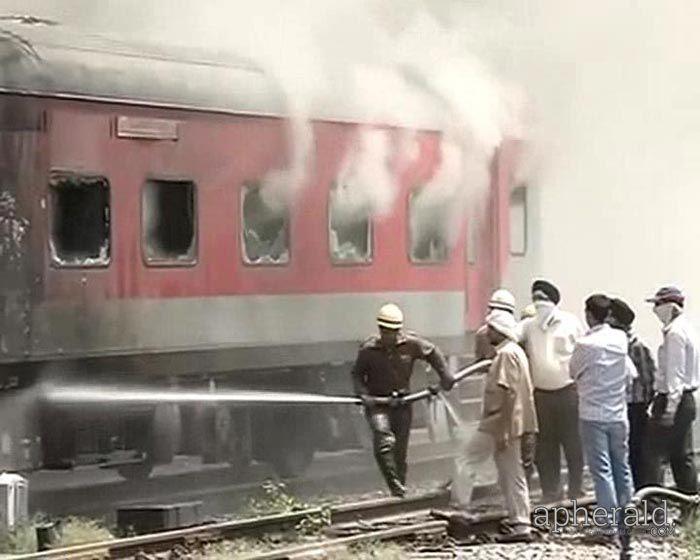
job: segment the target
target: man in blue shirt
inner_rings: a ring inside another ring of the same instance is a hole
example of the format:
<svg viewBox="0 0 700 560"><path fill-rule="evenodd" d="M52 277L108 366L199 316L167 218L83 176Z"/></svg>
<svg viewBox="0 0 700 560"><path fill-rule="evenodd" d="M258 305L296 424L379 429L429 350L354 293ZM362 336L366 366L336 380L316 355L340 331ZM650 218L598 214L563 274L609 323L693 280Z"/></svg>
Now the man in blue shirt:
<svg viewBox="0 0 700 560"><path fill-rule="evenodd" d="M624 514L615 516L613 510L627 506L632 497L632 480L628 454L627 390L636 374L627 352L627 338L624 332L612 328L606 322L610 312L610 298L597 293L586 300L585 313L590 330L578 340L570 362L571 377L576 381L578 390L581 437L595 487L597 505L608 510L611 527L624 518Z"/></svg>

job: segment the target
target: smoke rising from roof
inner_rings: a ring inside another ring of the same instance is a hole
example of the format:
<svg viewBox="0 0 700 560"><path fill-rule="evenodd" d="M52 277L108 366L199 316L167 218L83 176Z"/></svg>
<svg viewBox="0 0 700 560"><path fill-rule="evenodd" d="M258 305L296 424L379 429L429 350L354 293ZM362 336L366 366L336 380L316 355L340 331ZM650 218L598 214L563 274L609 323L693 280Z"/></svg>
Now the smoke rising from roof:
<svg viewBox="0 0 700 560"><path fill-rule="evenodd" d="M289 117L289 152L283 168L271 169L263 181L263 199L273 209L283 209L306 182L309 171L313 168L314 138L309 121L317 105L332 100L350 107L363 120L388 123L410 119L432 124L450 137L443 143L443 162L451 171L443 170L427 187L426 194L436 187L436 197L453 196L462 208L468 194L483 195L488 184L488 166L494 150L506 135L519 135L518 96L496 79L472 53L462 29L446 27L428 2L413 0L330 0L322 2L295 0L260 0L254 3L213 0L203 3L180 3L175 10L170 0L124 0L95 3L88 0L6 0L4 12L14 11L49 18L91 34L103 34L125 40L189 48L212 53L219 59L230 57L249 59L271 76L283 95ZM394 200L395 181L387 176L385 147L378 134L362 132L353 185L365 196L372 192L368 202L372 212L387 212ZM454 151L460 151L462 164L456 167Z"/></svg>

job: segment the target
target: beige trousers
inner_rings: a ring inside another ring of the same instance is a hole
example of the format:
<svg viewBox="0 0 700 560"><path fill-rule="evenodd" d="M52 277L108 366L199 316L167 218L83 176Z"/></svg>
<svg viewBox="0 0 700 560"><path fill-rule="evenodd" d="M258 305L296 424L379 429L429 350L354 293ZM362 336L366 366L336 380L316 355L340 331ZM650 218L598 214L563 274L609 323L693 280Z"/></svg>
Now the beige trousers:
<svg viewBox="0 0 700 560"><path fill-rule="evenodd" d="M474 486L477 482L488 483L489 463L492 458L495 464L498 483L503 493L509 522L513 524L530 524L530 500L526 478L521 459L521 438L512 439L504 450L496 450L493 437L483 432L476 431L463 447L462 452L455 461L455 470L452 482L452 500L455 505L466 509L471 501Z"/></svg>

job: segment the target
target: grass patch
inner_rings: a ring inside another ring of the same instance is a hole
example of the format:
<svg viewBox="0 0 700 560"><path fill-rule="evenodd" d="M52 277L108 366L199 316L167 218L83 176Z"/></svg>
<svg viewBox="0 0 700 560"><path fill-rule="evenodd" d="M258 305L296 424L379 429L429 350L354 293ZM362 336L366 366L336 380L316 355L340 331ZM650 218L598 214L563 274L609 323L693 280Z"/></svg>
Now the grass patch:
<svg viewBox="0 0 700 560"><path fill-rule="evenodd" d="M36 552L37 548L36 532L35 529L36 524L42 521L41 519L35 519L28 522L20 524L12 530L6 530L0 531L0 553L5 554L24 554Z"/></svg>
<svg viewBox="0 0 700 560"><path fill-rule="evenodd" d="M299 499L289 493L285 484L280 481L266 480L261 487L263 496L251 500L247 510L247 515L259 516L290 513L316 508L320 508L320 512L306 516L296 525L295 530L299 535L306 536L316 535L326 527L330 525L331 519L330 503L313 505Z"/></svg>
<svg viewBox="0 0 700 560"><path fill-rule="evenodd" d="M90 519L75 517L69 517L61 520L56 526L57 540L53 543L52 548L58 548L113 539L114 537L102 522ZM38 548L36 528L47 523L47 519L44 515L38 514L28 521L19 525L11 531L0 531L0 554L23 554L36 552Z"/></svg>
<svg viewBox="0 0 700 560"><path fill-rule="evenodd" d="M110 540L115 538L109 530L104 525L101 521L77 517L68 517L63 520L60 526L59 537L54 546L56 548L71 546L80 544Z"/></svg>

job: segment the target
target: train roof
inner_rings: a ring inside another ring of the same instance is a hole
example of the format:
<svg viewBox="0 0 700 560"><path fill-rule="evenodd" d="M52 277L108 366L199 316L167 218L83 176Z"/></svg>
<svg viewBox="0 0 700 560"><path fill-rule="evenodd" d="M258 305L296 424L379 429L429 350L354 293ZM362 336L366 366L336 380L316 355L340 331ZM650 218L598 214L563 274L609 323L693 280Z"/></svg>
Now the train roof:
<svg viewBox="0 0 700 560"><path fill-rule="evenodd" d="M273 77L250 60L216 52L133 42L63 26L59 23L30 16L0 15L0 91L36 95L98 100L121 103L173 107L251 115L286 116L288 112L283 91ZM315 99L309 116L316 120L368 123L436 130L443 128L444 120L433 102L423 103L431 109L395 118L381 119L346 99Z"/></svg>

